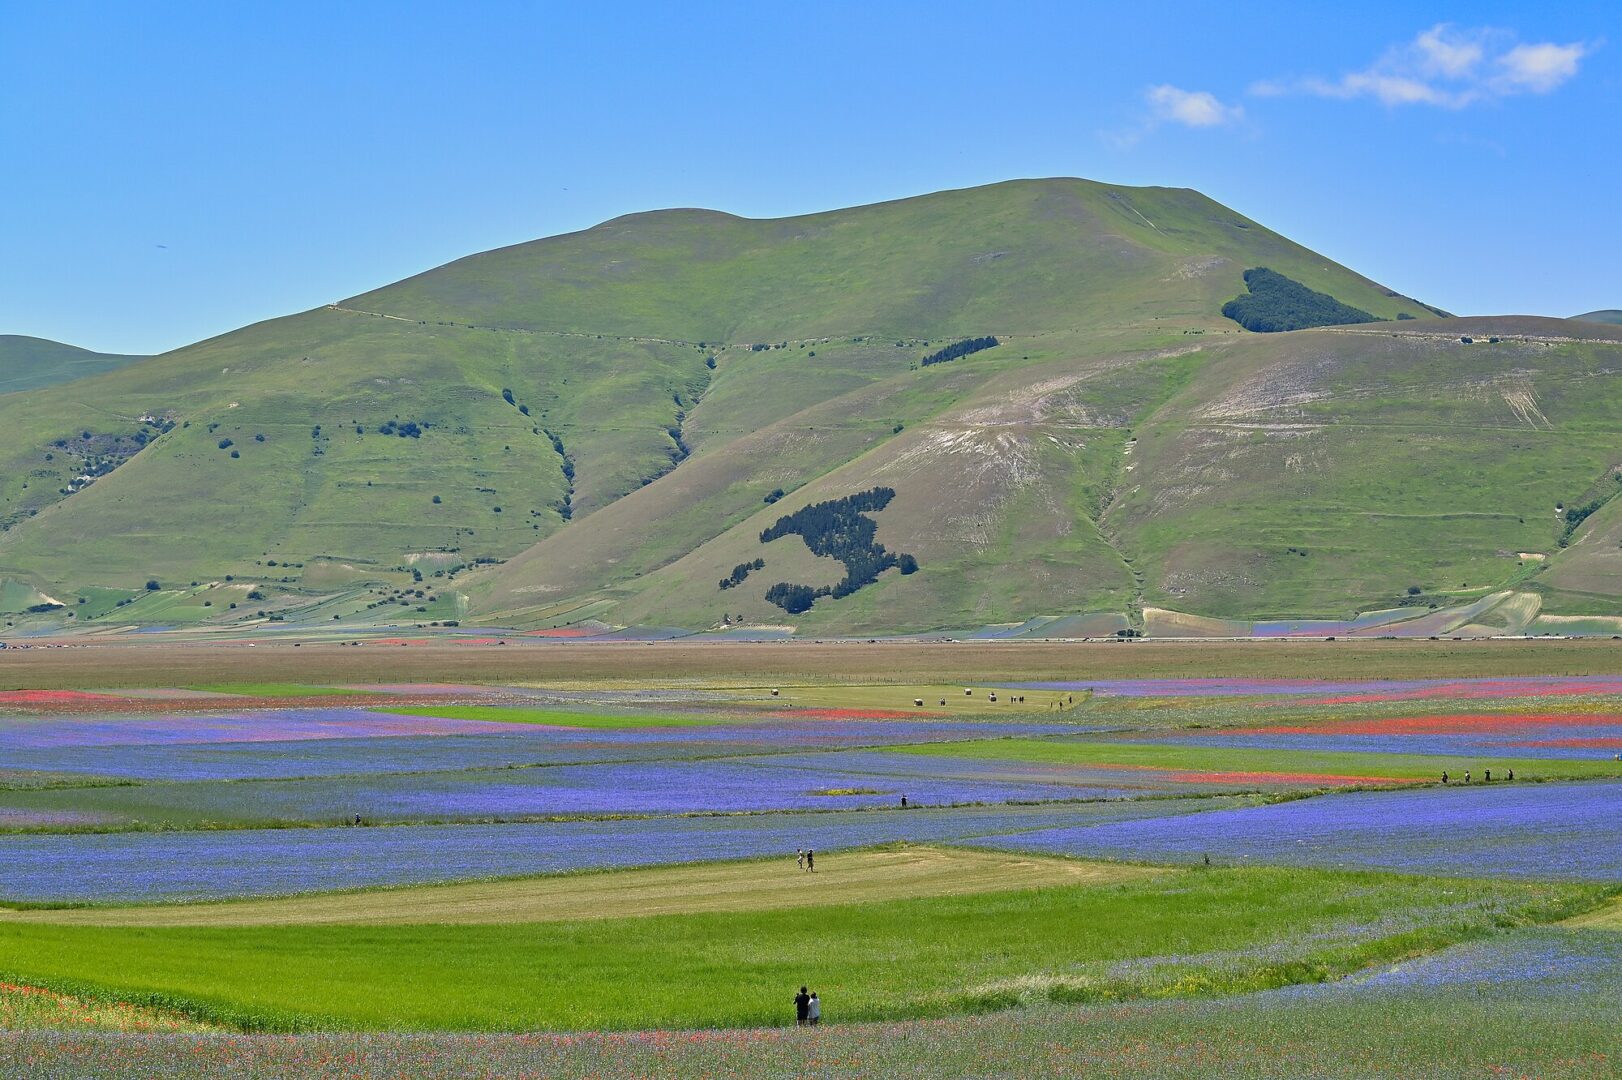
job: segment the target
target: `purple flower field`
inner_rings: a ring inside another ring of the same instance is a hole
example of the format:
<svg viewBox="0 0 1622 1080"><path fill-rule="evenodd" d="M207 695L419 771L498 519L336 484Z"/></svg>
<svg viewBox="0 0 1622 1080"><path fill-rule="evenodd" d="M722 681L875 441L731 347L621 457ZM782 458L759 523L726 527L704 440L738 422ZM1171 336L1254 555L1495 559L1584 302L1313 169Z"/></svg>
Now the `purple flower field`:
<svg viewBox="0 0 1622 1080"><path fill-rule="evenodd" d="M1068 827L985 841L988 845L1071 855L1170 863L1195 862L1207 855L1220 864L1271 863L1339 868L1370 868L1443 875L1622 882L1622 782L1584 782L1478 786L1331 794L1298 801L1163 820L1142 820L1088 827Z"/></svg>
<svg viewBox="0 0 1622 1080"><path fill-rule="evenodd" d="M663 728L584 729L381 715L360 710L335 709L266 713L251 717L120 720L49 719L23 721L34 729L19 734L20 724L0 722L0 748L8 767L146 780L215 780L337 776L629 760L733 756L785 750L854 747L1087 731L1084 725L1006 722L796 720ZM421 735L394 727L396 721L427 726Z"/></svg>
<svg viewBox="0 0 1622 1080"><path fill-rule="evenodd" d="M1608 931L1575 931L1564 929L1526 931L1466 944L1389 968L1355 981L1362 988L1403 990L1463 986L1487 990L1508 982L1535 984L1552 992L1590 988L1599 976L1614 984L1622 979L1622 934Z"/></svg>
<svg viewBox="0 0 1622 1080"><path fill-rule="evenodd" d="M1469 756L1489 755L1544 759L1610 759L1622 744L1622 723L1600 724L1585 722L1568 726L1542 726L1518 739L1499 732L1394 732L1386 734L1354 734L1329 731L1322 733L1248 731L1241 729L1148 736L1141 741L1161 743L1239 748Z"/></svg>
<svg viewBox="0 0 1622 1080"><path fill-rule="evenodd" d="M914 756L913 772L899 774L840 767L843 755L834 752L813 766L779 763L777 756L690 760L668 759L530 768L396 773L256 782L159 783L99 789L91 796L75 791L46 793L51 807L94 798L93 805L124 820L247 822L340 820L359 814L370 820L437 819L534 816L713 813L866 808L896 806L904 793L915 806L1115 798L1145 791L1099 785L1095 780L1065 783L1003 774L927 775L928 761ZM22 805L37 806L41 797L30 793L26 798Z"/></svg>
<svg viewBox="0 0 1622 1080"><path fill-rule="evenodd" d="M1187 782L1160 777L1156 771L1091 765L1084 767L1009 760L966 758L866 750L822 753L782 754L763 760L777 767L792 767L818 772L829 770L862 775L893 784L906 784L910 778L1031 787L1071 792L1045 796L1051 798L1126 797L1165 793L1186 793L1189 789Z"/></svg>
<svg viewBox="0 0 1622 1080"><path fill-rule="evenodd" d="M675 756L667 749L611 746L592 741L544 741L504 735L316 739L274 743L270 742L76 747L12 752L7 758L22 767L151 781L191 781L317 777L485 768L586 761L639 756Z"/></svg>
<svg viewBox="0 0 1622 1080"><path fill-rule="evenodd" d="M1212 798L1033 806L871 811L478 825L420 825L384 827L0 836L0 902L131 902L269 895L382 885L437 882L587 869L655 865L783 854L787 859L802 844L826 855L847 848L901 841L943 842L1018 830L1181 814L1232 804L1232 800Z"/></svg>
<svg viewBox="0 0 1622 1080"><path fill-rule="evenodd" d="M1577 994L1622 992L1622 934L1606 930L1576 930L1560 927L1529 927L1470 942L1354 977L1332 982L1293 986L1259 996L1264 999L1334 999L1354 996L1426 994L1457 989L1476 995L1511 994L1522 996L1559 998Z"/></svg>
<svg viewBox="0 0 1622 1080"><path fill-rule="evenodd" d="M0 717L0 752L71 747L296 741L339 738L475 734L497 726L481 722L388 714L353 708L310 708L209 715L184 714L125 716L100 716Z"/></svg>

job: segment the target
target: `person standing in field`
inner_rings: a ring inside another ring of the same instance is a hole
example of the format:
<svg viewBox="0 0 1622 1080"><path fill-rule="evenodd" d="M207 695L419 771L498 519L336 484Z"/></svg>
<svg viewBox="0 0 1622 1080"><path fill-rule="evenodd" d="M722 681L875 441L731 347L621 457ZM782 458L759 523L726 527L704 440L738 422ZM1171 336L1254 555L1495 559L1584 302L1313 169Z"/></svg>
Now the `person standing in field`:
<svg viewBox="0 0 1622 1080"><path fill-rule="evenodd" d="M810 999L806 987L802 986L793 999L796 1012L796 1026L807 1026L809 1013Z"/></svg>
<svg viewBox="0 0 1622 1080"><path fill-rule="evenodd" d="M797 848L797 861L799 869L804 871L805 867L806 857L805 852L803 848Z"/></svg>
<svg viewBox="0 0 1622 1080"><path fill-rule="evenodd" d="M806 872L814 872L814 849L806 849Z"/></svg>
<svg viewBox="0 0 1622 1080"><path fill-rule="evenodd" d="M808 1005L808 1021L809 1025L814 1027L819 1025L821 1016L821 1007L819 997L815 991L810 994Z"/></svg>

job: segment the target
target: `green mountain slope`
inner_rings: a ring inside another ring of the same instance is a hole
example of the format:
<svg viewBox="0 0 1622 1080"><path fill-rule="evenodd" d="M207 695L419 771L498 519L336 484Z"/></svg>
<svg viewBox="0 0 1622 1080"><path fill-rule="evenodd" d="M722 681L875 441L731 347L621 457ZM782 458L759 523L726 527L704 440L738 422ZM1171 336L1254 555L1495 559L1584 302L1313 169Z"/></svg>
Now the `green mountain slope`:
<svg viewBox="0 0 1622 1080"><path fill-rule="evenodd" d="M587 231L480 254L344 302L342 306L399 316L507 328L743 344L860 335L903 338L969 336L993 330L1014 334L1074 327L1141 325L1161 319L1211 315L1243 289L1242 272L1262 264L1379 316L1426 311L1188 189L1118 187L1074 179L1013 182L795 218L754 221L702 210L661 211L619 218Z"/></svg>
<svg viewBox="0 0 1622 1080"><path fill-rule="evenodd" d="M1190 191L1039 179L768 222L691 209L631 215L585 231L477 255L331 306L253 326L87 379L0 398L0 568L18 597L56 596L84 623L208 625L276 618L311 627L458 620L517 626L790 625L806 633L936 629L1157 606L1211 615L1332 614L1389 604L1412 584L1458 596L1534 575L1509 552L1549 550L1541 575L1561 564L1551 500L1582 498L1610 466L1618 348L1604 327L1571 322L1448 320ZM778 581L832 587L847 569L792 535L762 544L759 534L784 514L877 486L897 492L873 518L876 542L919 562L792 618L765 597ZM1253 335L1220 314L1259 266L1386 322ZM994 334L999 345L926 367L920 360L954 341ZM717 582L756 558L766 565L725 590ZM1556 607L1568 592L1532 581Z"/></svg>
<svg viewBox="0 0 1622 1080"><path fill-rule="evenodd" d="M137 355L108 354L95 352L47 339L18 335L0 335L0 394L24 391L69 381L117 368L144 358Z"/></svg>
<svg viewBox="0 0 1622 1080"><path fill-rule="evenodd" d="M1332 616L1411 603L1449 605L1512 586L1542 592L1546 610L1611 611L1585 594L1622 596L1622 562L1605 555L1615 543L1561 545L1565 529L1554 503L1579 506L1619 488L1622 388L1616 382L1622 343L1557 320L1471 319L1183 341L1157 350L1129 351L1064 337L988 368L977 382L927 394L934 368L844 396L827 411L846 414L851 435L876 399L909 418L903 431L886 439L871 421L851 460L767 507L740 497L788 471L766 448L828 420L827 412L799 417L687 466L688 486L663 490L679 473L617 504L598 519L577 522L473 584L475 607L498 621L590 616L611 622L688 625L789 623L808 633L964 627L1028 617L1158 607L1233 618ZM883 574L875 585L791 619L764 598L779 579L827 586L842 572L830 559L814 577L802 543L758 537L780 514L877 484L895 487L895 503L876 516L879 542L920 559L917 575ZM638 516L671 525L672 542L594 545L594 536L647 536L631 524ZM1572 585L1569 562L1589 554L1606 561L1597 587ZM716 589L732 566L758 558L767 564L735 589ZM1622 511L1619 499L1583 524L1591 533Z"/></svg>
<svg viewBox="0 0 1622 1080"><path fill-rule="evenodd" d="M1614 309L1604 309L1586 313L1573 318L1577 320L1615 325L1622 324L1622 310Z"/></svg>

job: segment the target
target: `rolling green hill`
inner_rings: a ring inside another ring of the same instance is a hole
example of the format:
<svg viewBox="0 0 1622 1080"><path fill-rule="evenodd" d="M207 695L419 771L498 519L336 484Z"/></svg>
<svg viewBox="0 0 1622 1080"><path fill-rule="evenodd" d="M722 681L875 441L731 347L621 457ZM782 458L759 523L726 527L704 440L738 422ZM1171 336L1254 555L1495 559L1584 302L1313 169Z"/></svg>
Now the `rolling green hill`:
<svg viewBox="0 0 1622 1080"><path fill-rule="evenodd" d="M138 355L104 354L46 339L19 335L0 335L0 394L24 391L69 381L117 368L144 358Z"/></svg>
<svg viewBox="0 0 1622 1080"><path fill-rule="evenodd" d="M1410 584L1438 604L1508 585L1546 591L1546 606L1585 609L1587 591L1540 585L1616 512L1606 503L1569 536L1552 506L1606 489L1622 350L1603 326L1554 320L1447 320L1191 191L1056 180L1020 181L796 218L758 222L704 210L659 211L467 258L373 292L254 326L71 384L0 397L0 568L19 596L61 597L79 624L211 627L277 620L308 628L456 621L512 626L789 626L806 633L948 629L1095 612L1140 619L1146 606L1224 617L1334 615L1406 601ZM778 582L833 589L856 563L813 554L800 534L760 539L779 517L875 487L895 490L885 507L837 528L876 531L852 548L832 533L827 550L912 554L916 574L889 566L849 595L823 597L793 618L765 595ZM1254 335L1221 314L1259 267L1291 283L1274 305L1306 296L1314 311L1279 316L1321 322L1317 312L1353 310L1378 322ZM723 590L717 582L758 559L765 564ZM1530 570L1517 551L1550 556Z"/></svg>
<svg viewBox="0 0 1622 1080"><path fill-rule="evenodd" d="M1590 312L1573 317L1581 321L1617 325L1622 324L1622 310L1614 309L1604 309Z"/></svg>

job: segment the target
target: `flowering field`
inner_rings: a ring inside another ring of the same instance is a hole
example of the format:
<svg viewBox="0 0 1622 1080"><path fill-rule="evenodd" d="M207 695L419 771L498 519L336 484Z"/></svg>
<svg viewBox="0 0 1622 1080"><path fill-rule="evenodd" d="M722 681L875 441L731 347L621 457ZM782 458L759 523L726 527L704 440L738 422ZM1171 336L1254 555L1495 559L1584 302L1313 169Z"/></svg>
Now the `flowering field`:
<svg viewBox="0 0 1622 1080"><path fill-rule="evenodd" d="M62 1031L83 1030L125 1032L199 1032L219 1029L216 1025L190 1019L183 1015L121 1001L66 994L44 988L0 982L0 1032L24 1030ZM10 1061L15 1065L19 1059L12 1057Z"/></svg>
<svg viewBox="0 0 1622 1080"><path fill-rule="evenodd" d="M148 780L222 780L396 773L627 760L733 756L803 749L876 746L1004 736L1064 734L1087 730L1080 722L1039 722L997 719L978 722L909 719L881 722L845 719L767 719L748 717L688 726L560 726L333 708L284 710L213 716L0 718L0 752L10 770L52 771Z"/></svg>
<svg viewBox="0 0 1622 1080"><path fill-rule="evenodd" d="M1622 748L1622 712L1529 712L1505 711L1488 713L1458 712L1405 716L1387 716L1302 723L1284 723L1180 734L1164 741L1192 745L1391 754L1451 755L1456 757L1581 758L1614 760Z"/></svg>
<svg viewBox="0 0 1622 1080"><path fill-rule="evenodd" d="M0 1047L36 1075L268 1075L334 1069L360 1075L983 1075L1016 1060L1029 1075L1282 1075L1276 1054L1340 1055L1347 1075L1401 1074L1380 1053L1447 1066L1467 1061L1535 1074L1610 1075L1613 1056L1598 1034L1622 984L1622 932L1552 925L1601 903L1622 883L1622 685L1614 675L1311 680L1248 675L977 683L971 696L937 682L866 686L617 684L611 688L382 683L364 700L277 680L183 691L19 692L0 700ZM408 909L421 886L575 873L721 873L763 876L754 896L796 893L792 910L648 909L609 887L592 923L457 916L426 926L89 926L51 908L263 898L382 889ZM973 896L879 890L882 900L842 904L831 886L847 851L903 843L1043 864L1025 853L1165 866L1063 885L1016 875ZM811 978L826 991L830 1024L813 1045L758 1026L781 1020L782 986ZM661 1029L637 1035L245 1035L262 1027L423 1031ZM1521 1043L1483 1031L1503 1009L1523 1020ZM1472 1049L1427 1057L1426 1039L1467 1037ZM798 847L817 850L819 874L795 877ZM1561 1068L1533 1068L1559 1047ZM5 904L48 909L8 916Z"/></svg>
<svg viewBox="0 0 1622 1080"><path fill-rule="evenodd" d="M34 834L0 837L6 868L2 901L20 902L127 902L284 894L359 887L462 880L591 869L668 864L789 853L804 845L824 852L903 841L940 842L1087 822L1190 813L1236 803L1226 799L1180 799L1025 806L709 816L469 825L413 825L396 827Z"/></svg>
<svg viewBox="0 0 1622 1080"><path fill-rule="evenodd" d="M1222 810L1186 818L1103 824L1095 828L1067 826L983 841L989 846L1163 863L1211 861L1229 864L1251 863L1378 868L1432 874L1622 882L1622 783L1589 782L1554 784L1480 784L1385 792L1356 792L1236 810Z"/></svg>
<svg viewBox="0 0 1622 1080"><path fill-rule="evenodd" d="M412 1034L347 1033L298 1035L198 1034L125 1035L122 1022L103 1032L75 1023L54 1031L26 1022L0 1034L0 1055L31 1076L147 1078L156 1075L191 1080L227 1075L257 1080L295 1076L478 1078L698 1078L807 1075L847 1078L882 1076L965 1078L1006 1075L1014 1061L1021 1076L1057 1078L1081 1075L1170 1078L1429 1077L1515 1076L1600 1080L1617 1074L1616 1002L1622 990L1621 936L1529 929L1464 944L1360 978L1250 995L1086 1005L1048 1005L937 1019L867 1023L832 1022L813 1034L781 1026L732 1030L650 1030L632 1033Z"/></svg>

